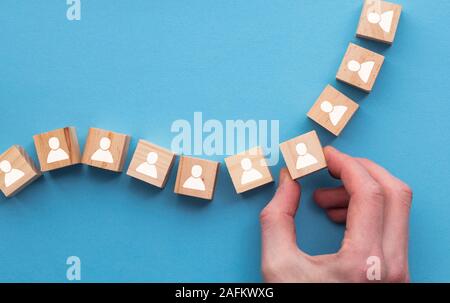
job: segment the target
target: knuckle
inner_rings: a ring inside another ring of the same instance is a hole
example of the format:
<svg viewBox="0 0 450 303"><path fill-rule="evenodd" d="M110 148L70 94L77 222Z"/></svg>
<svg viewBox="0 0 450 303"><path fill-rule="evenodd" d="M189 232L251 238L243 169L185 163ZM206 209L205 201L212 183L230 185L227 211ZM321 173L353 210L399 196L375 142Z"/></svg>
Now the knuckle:
<svg viewBox="0 0 450 303"><path fill-rule="evenodd" d="M384 200L384 192L382 188L378 183L373 182L371 183L366 185L364 189L361 190L361 195L363 195L365 199L369 199L370 201L378 203L382 203Z"/></svg>
<svg viewBox="0 0 450 303"><path fill-rule="evenodd" d="M363 283L380 281L384 281L387 279L386 270L387 266L382 251L379 247L375 246L369 249L356 246L348 246L346 250L340 252L340 267L341 273L349 282L356 283ZM374 272L379 271L379 278L371 279L368 277ZM377 260L375 264L375 260Z"/></svg>
<svg viewBox="0 0 450 303"><path fill-rule="evenodd" d="M403 182L400 182L398 189L403 202L405 202L409 207L412 204L413 192L410 186Z"/></svg>
<svg viewBox="0 0 450 303"><path fill-rule="evenodd" d="M271 218L273 215L273 213L269 207L265 207L261 212L259 217L261 225L262 224L264 224L271 220Z"/></svg>
<svg viewBox="0 0 450 303"><path fill-rule="evenodd" d="M399 181L394 184L393 184L389 190L390 194L394 200L397 200L405 205L409 208L410 208L412 204L413 192L410 186L409 186L405 183L401 181Z"/></svg>
<svg viewBox="0 0 450 303"><path fill-rule="evenodd" d="M352 283L356 283L367 282L367 271L366 260L358 256L354 256L351 258L347 258L346 261L341 261L341 276L345 277L344 280Z"/></svg>
<svg viewBox="0 0 450 303"><path fill-rule="evenodd" d="M359 158L358 159L358 160L364 162L364 163L375 164L372 160L371 160L367 158L361 157Z"/></svg>
<svg viewBox="0 0 450 303"><path fill-rule="evenodd" d="M290 268L290 266L287 261L283 258L275 257L276 258L271 258L267 260L266 260L262 263L261 270L265 281L276 281L280 280L280 276Z"/></svg>
<svg viewBox="0 0 450 303"><path fill-rule="evenodd" d="M389 282L394 282L398 283L403 282L409 282L409 273L407 265L403 262L399 262L399 263L393 265L389 268L388 273L386 279Z"/></svg>
<svg viewBox="0 0 450 303"><path fill-rule="evenodd" d="M259 218L261 227L263 231L266 230L270 229L272 225L273 226L276 225L281 219L282 214L280 212L269 207L265 207L261 212Z"/></svg>

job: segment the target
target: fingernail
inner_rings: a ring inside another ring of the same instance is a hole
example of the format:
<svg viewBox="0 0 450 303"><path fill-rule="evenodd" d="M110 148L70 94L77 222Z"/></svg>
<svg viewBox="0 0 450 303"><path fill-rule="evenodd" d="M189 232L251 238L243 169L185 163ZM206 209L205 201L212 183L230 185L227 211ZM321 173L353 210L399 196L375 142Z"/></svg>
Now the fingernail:
<svg viewBox="0 0 450 303"><path fill-rule="evenodd" d="M288 172L285 170L287 169L282 169L280 173L280 184L283 184L287 179L288 177L289 179Z"/></svg>

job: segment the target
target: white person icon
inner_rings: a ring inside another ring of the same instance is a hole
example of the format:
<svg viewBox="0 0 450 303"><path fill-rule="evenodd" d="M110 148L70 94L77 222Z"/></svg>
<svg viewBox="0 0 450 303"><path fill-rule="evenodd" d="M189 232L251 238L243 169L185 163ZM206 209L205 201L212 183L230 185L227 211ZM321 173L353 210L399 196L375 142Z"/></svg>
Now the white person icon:
<svg viewBox="0 0 450 303"><path fill-rule="evenodd" d="M111 141L110 139L106 137L102 137L99 144L100 148L91 156L91 160L103 162L108 163L114 163L113 157L110 151L109 150L111 146Z"/></svg>
<svg viewBox="0 0 450 303"><path fill-rule="evenodd" d="M302 169L318 163L317 159L312 155L308 152L307 147L305 143L299 143L295 146L298 157L297 155L296 169Z"/></svg>
<svg viewBox="0 0 450 303"><path fill-rule="evenodd" d="M4 179L5 187L8 187L12 185L22 178L25 174L24 172L18 169L12 168L11 164L8 160L4 160L0 162L0 168L1 172L5 174Z"/></svg>
<svg viewBox="0 0 450 303"><path fill-rule="evenodd" d="M48 141L49 146L51 150L50 151L47 157L47 162L48 164L60 161L69 159L69 157L67 153L61 148L60 147L60 142L58 138L56 137L51 137Z"/></svg>
<svg viewBox="0 0 450 303"><path fill-rule="evenodd" d="M367 61L363 63L361 63L355 60L350 60L347 65L348 69L353 72L357 72L360 78L364 83L368 83L368 81L374 67L375 63L374 61Z"/></svg>
<svg viewBox="0 0 450 303"><path fill-rule="evenodd" d="M183 188L197 190L201 191L205 191L206 190L205 185L201 177L203 170L201 166L199 165L193 165L191 169L191 175L183 184Z"/></svg>
<svg viewBox="0 0 450 303"><path fill-rule="evenodd" d="M158 175L157 170L155 165L158 159L158 155L156 152L152 151L147 154L146 162L141 163L136 169L137 172L156 179Z"/></svg>
<svg viewBox="0 0 450 303"><path fill-rule="evenodd" d="M243 172L241 176L241 185L244 185L253 182L262 178L263 178L263 175L259 171L254 168L253 167L251 160L248 158L243 158L241 161L241 166L243 170Z"/></svg>
<svg viewBox="0 0 450 303"><path fill-rule="evenodd" d="M334 105L329 101L326 100L321 103L320 107L322 111L329 114L329 116L331 123L335 126L337 126L340 121L347 110L348 109L346 106L340 105Z"/></svg>
<svg viewBox="0 0 450 303"><path fill-rule="evenodd" d="M367 20L371 23L374 24L378 24L384 32L389 33L391 29L394 15L394 11L390 10L380 14L381 13L375 12L368 12L367 16Z"/></svg>

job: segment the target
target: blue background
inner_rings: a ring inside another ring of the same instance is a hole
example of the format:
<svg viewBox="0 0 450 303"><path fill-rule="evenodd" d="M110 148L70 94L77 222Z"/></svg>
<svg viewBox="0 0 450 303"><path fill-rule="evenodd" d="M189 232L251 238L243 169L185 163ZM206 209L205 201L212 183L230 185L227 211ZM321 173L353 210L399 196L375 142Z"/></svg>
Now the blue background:
<svg viewBox="0 0 450 303"><path fill-rule="evenodd" d="M88 127L94 126L133 135L128 161L139 137L169 148L174 134L170 132L171 123L178 119L193 120L193 111L202 111L204 119L280 120L280 142L313 129L318 131L323 144L331 144L349 153L374 159L411 185L414 191L410 236L410 268L413 281L450 281L449 158L449 61L450 45L448 37L450 1L397 1L404 6L395 42L391 47L354 37L363 1L236 1L173 1L141 1L82 0L81 21L67 21L65 1L1 0L0 5L0 105L1 151L19 143L36 159L32 135L70 125L76 126L81 145L85 142ZM227 171L222 164L215 197L211 203L174 194L175 169L171 174L167 187L161 191L129 177L83 166L77 166L48 173L15 197L0 200L0 281L66 281L66 257L76 255L82 260L82 281L260 281L260 233L258 216L277 186L270 185L241 196L235 194ZM297 218L299 246L312 255L338 251L344 228L331 222L310 198L315 187L334 185L326 170L300 180L304 188L302 202ZM340 137L335 138L306 118L306 112L328 82L359 102L361 108ZM333 80L349 41L386 55L386 59L372 93L368 95ZM276 177L284 161L271 169ZM223 156L204 157L223 162Z"/></svg>

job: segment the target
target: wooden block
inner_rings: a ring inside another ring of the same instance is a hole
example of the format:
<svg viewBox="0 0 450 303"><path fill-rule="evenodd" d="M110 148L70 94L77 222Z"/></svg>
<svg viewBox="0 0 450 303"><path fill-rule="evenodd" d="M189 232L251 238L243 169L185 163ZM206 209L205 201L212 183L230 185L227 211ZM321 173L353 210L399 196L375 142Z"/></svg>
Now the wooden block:
<svg viewBox="0 0 450 303"><path fill-rule="evenodd" d="M66 127L33 136L34 142L40 165L41 171L48 171L76 164L80 163L81 159L79 146L75 128L73 127Z"/></svg>
<svg viewBox="0 0 450 303"><path fill-rule="evenodd" d="M292 179L297 179L304 176L321 169L325 168L327 165L319 139L315 131L312 131L284 142L279 145Z"/></svg>
<svg viewBox="0 0 450 303"><path fill-rule="evenodd" d="M273 182L273 178L267 164L267 162L264 156L263 151L260 147L256 147L247 151L225 158L225 162L232 180L235 189L238 194L255 188Z"/></svg>
<svg viewBox="0 0 450 303"><path fill-rule="evenodd" d="M359 105L330 85L327 85L308 113L307 116L335 135L338 136L352 117L358 108Z"/></svg>
<svg viewBox="0 0 450 303"><path fill-rule="evenodd" d="M180 194L210 200L214 199L213 198L219 165L219 163L212 161L202 159L184 156L181 156L180 158L174 192Z"/></svg>
<svg viewBox="0 0 450 303"><path fill-rule="evenodd" d="M336 79L361 89L367 92L371 91L384 61L384 56L381 55L351 43L350 43L336 76Z"/></svg>
<svg viewBox="0 0 450 303"><path fill-rule="evenodd" d="M15 144L0 156L0 189L6 197L10 197L17 193L40 176L41 172L38 170L33 161L22 147Z"/></svg>
<svg viewBox="0 0 450 303"><path fill-rule="evenodd" d="M363 7L357 31L357 36L390 44L392 44L394 40L398 25L402 8L402 6L400 5L384 1L376 0L366 0Z"/></svg>
<svg viewBox="0 0 450 303"><path fill-rule="evenodd" d="M109 131L96 128L90 128L82 158L82 163L88 165L100 168L117 172L121 172L123 168L129 146L130 136Z"/></svg>
<svg viewBox="0 0 450 303"><path fill-rule="evenodd" d="M175 157L175 154L168 150L143 140L139 140L139 141L130 164L127 173L128 175L163 189L167 181L169 173L173 165Z"/></svg>

